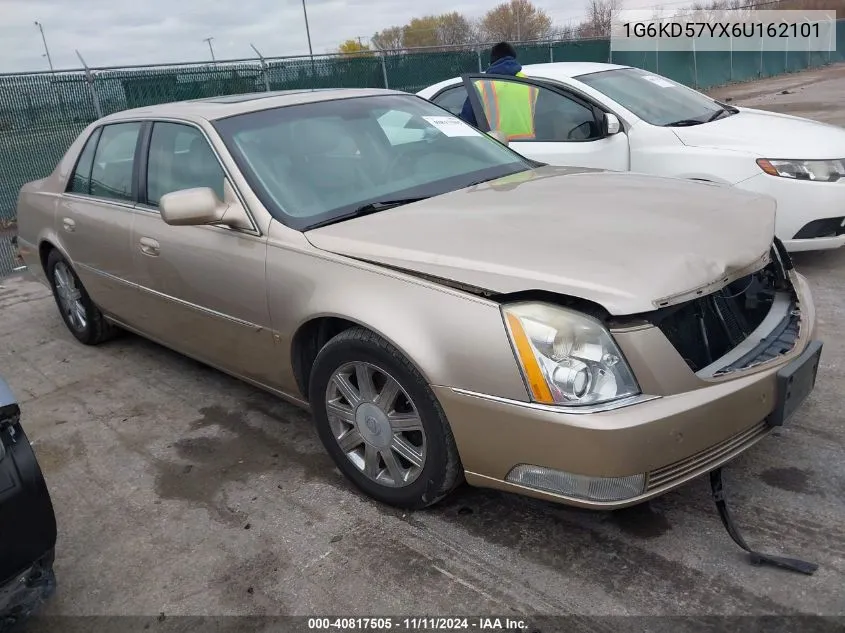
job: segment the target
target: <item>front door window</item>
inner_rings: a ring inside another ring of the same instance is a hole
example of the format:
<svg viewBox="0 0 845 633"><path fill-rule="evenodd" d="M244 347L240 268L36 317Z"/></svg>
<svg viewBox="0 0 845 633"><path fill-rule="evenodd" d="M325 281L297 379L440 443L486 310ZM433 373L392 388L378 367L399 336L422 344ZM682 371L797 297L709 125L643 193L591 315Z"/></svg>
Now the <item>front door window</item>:
<svg viewBox="0 0 845 633"><path fill-rule="evenodd" d="M471 81L478 95L482 110L491 130L503 131L510 141L570 142L597 140L602 137L600 125L592 108L572 98L545 87L499 78L475 78Z"/></svg>

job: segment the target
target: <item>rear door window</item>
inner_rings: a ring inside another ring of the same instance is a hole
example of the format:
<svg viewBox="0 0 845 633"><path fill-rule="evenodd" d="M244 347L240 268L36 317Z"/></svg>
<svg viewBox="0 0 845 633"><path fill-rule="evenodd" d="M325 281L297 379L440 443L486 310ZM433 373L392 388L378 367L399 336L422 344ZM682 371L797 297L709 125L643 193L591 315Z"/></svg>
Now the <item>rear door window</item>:
<svg viewBox="0 0 845 633"><path fill-rule="evenodd" d="M132 185L135 153L142 122L131 122L107 125L103 129L97 146L91 175L90 194L95 197L125 201L133 201Z"/></svg>
<svg viewBox="0 0 845 633"><path fill-rule="evenodd" d="M101 132L101 128L97 128L91 135L85 145L80 155L73 173L68 184L67 192L89 195L91 191L91 174L94 161L94 155L99 137Z"/></svg>

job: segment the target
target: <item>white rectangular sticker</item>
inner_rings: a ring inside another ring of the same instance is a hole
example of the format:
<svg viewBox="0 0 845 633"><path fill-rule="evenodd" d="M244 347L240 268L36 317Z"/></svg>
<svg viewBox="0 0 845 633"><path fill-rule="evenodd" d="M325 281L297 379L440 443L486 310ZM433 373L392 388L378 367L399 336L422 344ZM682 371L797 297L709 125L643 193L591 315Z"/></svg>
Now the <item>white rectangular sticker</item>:
<svg viewBox="0 0 845 633"><path fill-rule="evenodd" d="M481 133L455 116L423 116L422 118L446 135L451 137L470 136L476 136L481 134Z"/></svg>
<svg viewBox="0 0 845 633"><path fill-rule="evenodd" d="M668 80L658 76L645 75L644 78L654 84L661 87L668 88L675 87L676 84Z"/></svg>

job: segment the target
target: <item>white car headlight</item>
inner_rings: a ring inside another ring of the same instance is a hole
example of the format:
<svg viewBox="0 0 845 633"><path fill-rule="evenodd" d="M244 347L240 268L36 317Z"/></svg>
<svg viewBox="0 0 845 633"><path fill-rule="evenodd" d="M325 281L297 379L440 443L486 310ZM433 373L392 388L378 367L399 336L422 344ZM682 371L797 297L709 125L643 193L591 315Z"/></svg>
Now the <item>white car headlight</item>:
<svg viewBox="0 0 845 633"><path fill-rule="evenodd" d="M757 163L764 172L770 175L794 179L827 182L834 182L845 175L845 161L837 159L833 160L795 160L773 159L757 159Z"/></svg>
<svg viewBox="0 0 845 633"><path fill-rule="evenodd" d="M584 314L549 304L528 302L507 305L502 308L507 328L523 373L534 401L543 403L574 406L605 403L614 400L640 394L640 389L621 352L603 325L598 321Z"/></svg>

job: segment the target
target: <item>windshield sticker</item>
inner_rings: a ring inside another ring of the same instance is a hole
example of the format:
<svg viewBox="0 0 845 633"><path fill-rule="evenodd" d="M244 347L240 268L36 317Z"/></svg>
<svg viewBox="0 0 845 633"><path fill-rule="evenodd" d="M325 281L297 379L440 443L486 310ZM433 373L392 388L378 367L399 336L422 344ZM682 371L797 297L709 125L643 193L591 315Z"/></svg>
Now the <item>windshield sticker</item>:
<svg viewBox="0 0 845 633"><path fill-rule="evenodd" d="M456 117L448 116L422 116L426 121L447 136L451 137L470 136L476 136L482 134Z"/></svg>
<svg viewBox="0 0 845 633"><path fill-rule="evenodd" d="M658 76L644 76L644 80L645 79L656 85L661 87L668 88L675 87L676 84L668 80Z"/></svg>

